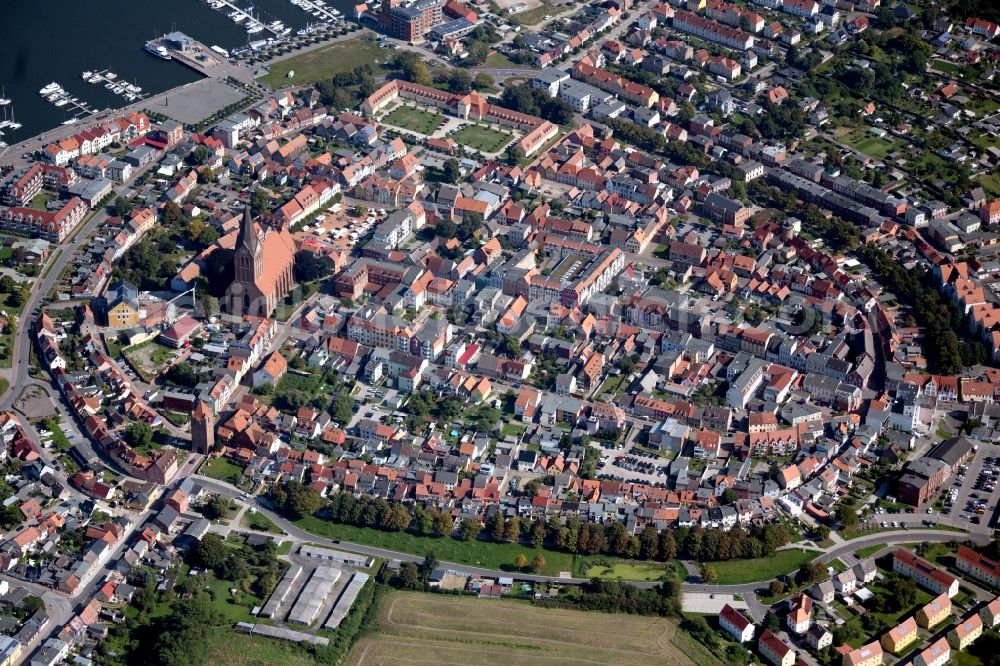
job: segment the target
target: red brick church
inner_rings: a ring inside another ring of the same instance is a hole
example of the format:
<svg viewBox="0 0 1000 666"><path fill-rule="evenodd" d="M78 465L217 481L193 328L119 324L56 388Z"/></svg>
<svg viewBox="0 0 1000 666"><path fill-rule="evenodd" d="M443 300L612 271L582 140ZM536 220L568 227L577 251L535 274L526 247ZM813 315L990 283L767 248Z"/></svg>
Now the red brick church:
<svg viewBox="0 0 1000 666"><path fill-rule="evenodd" d="M252 221L250 208L247 204L234 251L234 279L221 302L221 308L226 314L256 317L268 317L293 287L294 242L286 227L261 226Z"/></svg>

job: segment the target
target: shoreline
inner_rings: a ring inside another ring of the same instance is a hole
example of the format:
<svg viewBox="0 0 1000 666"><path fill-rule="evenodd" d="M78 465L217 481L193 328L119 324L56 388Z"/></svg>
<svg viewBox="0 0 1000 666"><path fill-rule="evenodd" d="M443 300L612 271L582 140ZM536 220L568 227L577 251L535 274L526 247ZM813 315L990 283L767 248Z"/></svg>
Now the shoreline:
<svg viewBox="0 0 1000 666"><path fill-rule="evenodd" d="M202 75L199 79L174 87L133 103L118 107L110 107L80 119L76 122L68 125L56 125L27 138L0 149L0 162L20 159L22 153L40 151L46 144L65 139L94 124L130 112L148 111L161 112L153 107L162 103L170 97L189 92L191 88L203 86L208 82L225 83L230 76L244 85L260 88L262 94L271 89L257 79L271 64L345 40L353 38L365 33L367 29L353 24L347 24L357 27L344 35L340 35L275 57L265 62L249 65L243 62L222 61L219 71L212 75L208 75L179 60L184 66ZM206 111L201 120L211 117L218 109ZM176 119L183 124L188 121ZM211 48L200 43L206 49Z"/></svg>

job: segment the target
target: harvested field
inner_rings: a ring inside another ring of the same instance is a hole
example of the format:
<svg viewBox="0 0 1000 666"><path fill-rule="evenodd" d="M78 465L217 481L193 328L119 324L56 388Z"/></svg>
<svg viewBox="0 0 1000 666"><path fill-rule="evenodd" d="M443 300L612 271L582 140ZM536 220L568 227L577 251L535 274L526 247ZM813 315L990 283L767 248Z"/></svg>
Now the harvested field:
<svg viewBox="0 0 1000 666"><path fill-rule="evenodd" d="M379 613L380 631L356 644L347 662L353 666L372 666L392 664L450 664L463 663L516 665L543 664L670 664L680 666L710 666L718 661L685 635L678 635L676 622L667 619L540 608L521 601L503 601L414 593L394 593L384 598Z"/></svg>

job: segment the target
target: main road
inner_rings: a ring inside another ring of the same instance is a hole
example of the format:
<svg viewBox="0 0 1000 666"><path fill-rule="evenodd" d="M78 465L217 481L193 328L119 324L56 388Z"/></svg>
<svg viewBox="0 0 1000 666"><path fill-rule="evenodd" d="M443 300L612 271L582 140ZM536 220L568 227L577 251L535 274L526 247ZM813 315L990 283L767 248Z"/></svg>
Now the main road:
<svg viewBox="0 0 1000 666"><path fill-rule="evenodd" d="M6 394L0 397L0 410L10 410L17 393L28 384L28 375L32 335L31 330L35 318L34 311L55 286L65 268L70 265L76 248L74 244L63 244L54 251L55 257L43 270L45 276L36 281L23 308L23 314L18 324L12 349L12 361L9 380L10 386ZM74 239L87 239L106 218L105 209L99 209L82 223L76 232Z"/></svg>
<svg viewBox="0 0 1000 666"><path fill-rule="evenodd" d="M57 245L53 251L52 258L43 268L43 276L35 281L22 311L22 317L19 319L12 346L11 369L3 371L10 382L9 390L0 397L0 411L9 410L21 389L29 384L29 375L30 345L33 338L32 327L35 317L35 311L48 296L59 281L63 271L72 263L76 248L85 245L94 231L104 223L108 216L107 208L102 206L92 212L64 243ZM131 185L157 162L153 162L134 173L131 178L114 189L111 197L122 195L129 197L131 193Z"/></svg>
<svg viewBox="0 0 1000 666"><path fill-rule="evenodd" d="M312 543L386 559L418 563L423 561L423 556L344 541L330 539L305 531L260 503L257 497L245 498L243 492L231 485L196 473L193 477L201 486L213 492L246 502L277 524L294 544ZM825 564L841 556L869 546L919 542L941 543L956 540L970 540L980 543L989 543L989 535L935 529L913 530L882 532L853 539L823 550L815 560ZM756 594L771 582L767 580L728 585L684 582L681 590L691 592L741 595L747 603L751 613L758 621L769 608L757 600ZM442 561L441 565L460 574L497 577L512 576L511 572ZM515 578L523 581L579 585L589 581L585 578L560 577L518 573ZM659 586L659 581L625 581L637 587L647 589Z"/></svg>

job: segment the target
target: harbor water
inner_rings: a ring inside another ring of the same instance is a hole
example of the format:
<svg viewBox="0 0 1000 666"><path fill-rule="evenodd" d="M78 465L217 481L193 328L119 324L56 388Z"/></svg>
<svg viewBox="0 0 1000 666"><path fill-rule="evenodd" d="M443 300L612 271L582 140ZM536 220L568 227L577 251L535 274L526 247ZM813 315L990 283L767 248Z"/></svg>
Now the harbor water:
<svg viewBox="0 0 1000 666"><path fill-rule="evenodd" d="M82 72L112 71L119 79L140 87L143 95L152 95L199 79L199 75L175 60L162 60L144 51L145 42L174 30L185 33L208 46L216 45L229 50L248 44L246 29L228 18L229 8L215 10L202 0L139 0L131 3L124 0L47 0L42 4L26 0L7 0L0 5L0 97L12 100L10 105L0 106L0 122L13 114L21 129L0 128L0 141L13 144L72 120L84 113L72 103L57 107L38 92L53 81L90 109L116 108L132 103L99 83L90 83L82 78ZM253 15L266 24L278 19L294 32L317 20L287 0L241 0L232 3L243 10L252 6ZM350 3L345 0L328 0L327 5L345 12ZM253 35L257 40L271 33Z"/></svg>

